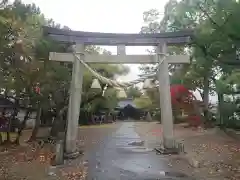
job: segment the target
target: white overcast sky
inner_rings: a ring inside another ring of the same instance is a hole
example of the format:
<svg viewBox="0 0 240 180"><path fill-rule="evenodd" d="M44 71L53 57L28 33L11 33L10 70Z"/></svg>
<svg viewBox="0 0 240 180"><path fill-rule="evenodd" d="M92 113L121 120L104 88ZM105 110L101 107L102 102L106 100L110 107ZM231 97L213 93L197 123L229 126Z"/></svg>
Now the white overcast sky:
<svg viewBox="0 0 240 180"><path fill-rule="evenodd" d="M39 6L42 12L47 18L51 18L58 23L62 25L66 25L73 30L86 31L104 32L123 33L139 33L140 30L143 24L143 12L148 10L152 8L157 8L160 12L164 12L164 6L169 0L105 0L23 0L24 3L34 3ZM138 74L140 73L138 69L138 65L130 65L131 72L127 76L121 77L121 81L129 81L138 78ZM128 54L145 54L147 47L130 47L126 49ZM116 54L116 47L106 48Z"/></svg>

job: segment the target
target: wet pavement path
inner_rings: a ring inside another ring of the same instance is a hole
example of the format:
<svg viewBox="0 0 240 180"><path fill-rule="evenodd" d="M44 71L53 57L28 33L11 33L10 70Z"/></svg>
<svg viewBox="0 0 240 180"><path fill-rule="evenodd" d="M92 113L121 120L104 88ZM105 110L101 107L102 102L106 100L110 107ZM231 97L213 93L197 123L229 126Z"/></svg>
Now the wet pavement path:
<svg viewBox="0 0 240 180"><path fill-rule="evenodd" d="M134 122L123 122L120 126L116 131L101 141L101 144L97 145L92 151L88 152L87 156L88 162L88 180L140 180L171 179L182 179L186 180L191 178L189 178L180 173L171 172L171 170L168 165L168 161L166 157L162 157L156 154L153 150L145 148L141 143L133 143L136 142L141 142L140 138L134 130Z"/></svg>

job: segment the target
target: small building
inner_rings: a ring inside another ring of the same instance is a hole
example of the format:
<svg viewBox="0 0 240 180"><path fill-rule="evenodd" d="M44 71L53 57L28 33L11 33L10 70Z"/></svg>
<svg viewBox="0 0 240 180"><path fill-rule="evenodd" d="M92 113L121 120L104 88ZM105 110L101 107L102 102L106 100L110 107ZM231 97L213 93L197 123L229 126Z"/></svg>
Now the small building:
<svg viewBox="0 0 240 180"><path fill-rule="evenodd" d="M117 107L116 108L122 109L129 105L135 108L137 108L134 102L133 103L133 99L127 99L119 101Z"/></svg>
<svg viewBox="0 0 240 180"><path fill-rule="evenodd" d="M136 104L133 101L133 99L125 99L120 101L119 100L117 107L115 109L118 113L118 119L123 120L132 119L139 120L142 115L143 115L143 111L141 109L137 108Z"/></svg>

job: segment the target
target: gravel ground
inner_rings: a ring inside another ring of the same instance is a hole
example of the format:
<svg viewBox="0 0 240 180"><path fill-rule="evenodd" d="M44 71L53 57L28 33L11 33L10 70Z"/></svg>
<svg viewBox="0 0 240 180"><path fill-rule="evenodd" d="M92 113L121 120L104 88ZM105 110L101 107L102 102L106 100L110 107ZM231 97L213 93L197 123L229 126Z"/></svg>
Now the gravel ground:
<svg viewBox="0 0 240 180"><path fill-rule="evenodd" d="M84 179L87 175L87 173L93 173L95 165L91 165L97 162L93 157L105 154L104 156L108 158L108 154L115 154L113 143L116 139L113 135L121 125L120 123L97 126L83 127L79 129L79 138L78 143L80 148L84 150L84 155L76 160L67 162L66 166L59 168L56 172L56 176L51 176L47 175L49 167L52 148L53 147L47 146L43 149L39 150L31 144L31 145L25 144L23 140L27 139L32 131L25 131L22 140L22 146L9 148L9 151L0 153L0 180L49 180ZM180 124L175 127L175 135L178 140L184 141L185 147L187 154L179 156L168 156L168 160L165 164L174 172L180 172L203 179L210 180L240 179L240 143L234 140L217 130L199 131L183 128ZM133 128L144 142L145 146L150 150L160 144L162 129L161 124L154 122L135 122ZM102 159L101 162L108 164L106 160ZM131 156L128 156L127 160L131 161ZM126 152L121 147L121 153ZM139 157L135 160L137 161L142 158ZM124 170L124 174L129 171ZM106 148L112 150L110 151L106 150ZM158 155L157 158L162 159ZM112 156L118 156L116 154ZM124 164L123 162L119 164Z"/></svg>
<svg viewBox="0 0 240 180"><path fill-rule="evenodd" d="M55 170L56 174L49 176L48 174L52 155L52 151L53 147L49 146L49 145L40 150L33 144L27 144L23 142L29 138L31 134L31 130L26 130L23 134L21 141L21 145L17 147L8 147L8 152L0 152L0 180L66 180L70 179L72 180L77 179L75 180L85 179L87 172L87 165L85 155L84 155L73 161L68 161L65 166L59 168ZM105 125L91 126L79 128L79 137L78 144L80 149L84 150L85 154L99 144L101 144L102 139L103 139L114 131L116 130L117 124L109 124ZM46 132L46 129L41 130Z"/></svg>
<svg viewBox="0 0 240 180"><path fill-rule="evenodd" d="M240 179L240 142L234 139L233 139L217 129L201 130L196 130L184 128L183 125L175 125L175 138L179 141L184 142L186 154L184 155L172 156L171 166L175 169L180 170L185 173L189 173L201 179L211 180L215 180L219 179L222 180L229 179L236 180ZM162 133L162 127L160 123L154 122L139 122L135 124L135 129L138 134L145 140L149 147L153 148L159 145L161 141Z"/></svg>

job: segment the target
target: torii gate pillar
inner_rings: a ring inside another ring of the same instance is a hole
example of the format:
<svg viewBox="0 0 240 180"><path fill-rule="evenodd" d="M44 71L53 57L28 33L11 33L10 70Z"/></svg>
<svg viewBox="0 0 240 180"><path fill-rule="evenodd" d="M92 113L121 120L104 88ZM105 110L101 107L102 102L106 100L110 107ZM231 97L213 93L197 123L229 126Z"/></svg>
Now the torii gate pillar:
<svg viewBox="0 0 240 180"><path fill-rule="evenodd" d="M65 150L66 156L73 157L79 155L79 150L78 152L76 142L78 134L78 123L80 112L81 97L82 93L83 75L83 66L79 60L75 58L74 63L73 61L72 79L70 89L70 94L68 112L67 121L66 142L65 146L66 144ZM81 59L84 58L84 45L80 44L76 44L78 45L73 46L73 51L79 54Z"/></svg>
<svg viewBox="0 0 240 180"><path fill-rule="evenodd" d="M158 75L159 86L160 100L161 117L161 121L163 128L162 127L163 135L163 145L164 149L171 149L175 148L174 136L173 131L173 122L172 107L171 102L169 73L168 68L168 62L165 60L162 61L163 58L166 59L165 57L162 57L167 54L167 45L165 44L161 44L163 45L158 45L157 50L158 61L160 61L157 75Z"/></svg>

